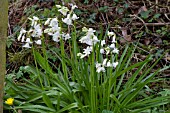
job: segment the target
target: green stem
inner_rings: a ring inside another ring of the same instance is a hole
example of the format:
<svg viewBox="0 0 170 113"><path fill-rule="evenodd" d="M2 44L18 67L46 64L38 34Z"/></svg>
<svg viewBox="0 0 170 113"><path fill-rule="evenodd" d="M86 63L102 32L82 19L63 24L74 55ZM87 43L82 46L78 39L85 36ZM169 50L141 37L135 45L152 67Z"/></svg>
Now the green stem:
<svg viewBox="0 0 170 113"><path fill-rule="evenodd" d="M46 70L48 67L48 61L46 49L45 42L45 38L46 37L42 36L42 47L43 55L45 58L45 62ZM50 86L50 82L48 78L50 77L48 76L46 76L47 78L48 85ZM48 72L46 72L46 75L47 75ZM47 71L48 71L48 70L47 69Z"/></svg>
<svg viewBox="0 0 170 113"><path fill-rule="evenodd" d="M91 110L92 108L92 113L96 113L96 112L95 108L96 110L95 102L95 89L93 88L95 88L94 84L95 86L94 81L94 48L93 46L93 50L91 58L91 71L90 75L91 81L91 108L92 106Z"/></svg>
<svg viewBox="0 0 170 113"><path fill-rule="evenodd" d="M64 60L62 60L62 67L64 75L64 79L68 82L68 77L67 68ZM65 58L65 52L64 47L64 43L62 39L60 39L60 45L62 58Z"/></svg>
<svg viewBox="0 0 170 113"><path fill-rule="evenodd" d="M108 76L109 82L108 90L107 94L108 92L107 99L107 110L111 109L110 108L110 99L111 87L112 84L111 83L112 79L111 81L112 73L112 69L109 69L109 78Z"/></svg>
<svg viewBox="0 0 170 113"><path fill-rule="evenodd" d="M13 113L18 113L14 107L10 106L13 110L15 112Z"/></svg>
<svg viewBox="0 0 170 113"><path fill-rule="evenodd" d="M32 48L34 57L34 61L36 66L36 70L38 74L38 76L42 89L44 89L44 87L42 83L42 80L40 76L40 72L39 71L37 62L35 54L35 49L33 45L32 44Z"/></svg>

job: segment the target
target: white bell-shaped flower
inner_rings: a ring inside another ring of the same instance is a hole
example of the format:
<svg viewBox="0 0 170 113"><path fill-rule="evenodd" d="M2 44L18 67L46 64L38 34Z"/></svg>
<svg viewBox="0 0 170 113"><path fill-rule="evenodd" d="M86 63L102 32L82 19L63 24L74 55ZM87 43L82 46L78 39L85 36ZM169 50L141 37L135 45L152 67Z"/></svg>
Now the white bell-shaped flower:
<svg viewBox="0 0 170 113"><path fill-rule="evenodd" d="M73 9L78 8L77 5L70 4L71 6L71 10L75 10Z"/></svg>
<svg viewBox="0 0 170 113"><path fill-rule="evenodd" d="M38 37L42 36L42 32L43 34L42 29L40 26L40 24L36 24L38 25L35 25L33 30L32 31L31 36L34 37Z"/></svg>
<svg viewBox="0 0 170 113"><path fill-rule="evenodd" d="M18 37L18 41L20 41L22 36L25 35L26 31L27 32L25 29L21 28L20 33Z"/></svg>
<svg viewBox="0 0 170 113"><path fill-rule="evenodd" d="M31 38L27 38L25 42L31 44L32 44L31 40L29 39Z"/></svg>
<svg viewBox="0 0 170 113"><path fill-rule="evenodd" d="M103 61L103 64L101 65L106 66L107 62L107 61L106 57Z"/></svg>
<svg viewBox="0 0 170 113"><path fill-rule="evenodd" d="M70 34L66 33L68 34L64 34L63 38L64 36L64 40L67 40L71 38Z"/></svg>
<svg viewBox="0 0 170 113"><path fill-rule="evenodd" d="M114 53L118 54L119 52L120 51L116 48L115 47L112 51L112 53Z"/></svg>
<svg viewBox="0 0 170 113"><path fill-rule="evenodd" d="M56 18L52 18L54 19L51 19L49 26L51 27L55 27L53 26L58 27L58 19Z"/></svg>
<svg viewBox="0 0 170 113"><path fill-rule="evenodd" d="M72 25L72 19L70 18L70 14L68 14L66 18L63 19L62 17L62 21L68 25Z"/></svg>
<svg viewBox="0 0 170 113"><path fill-rule="evenodd" d="M112 43L116 43L116 34L114 34L112 38Z"/></svg>
<svg viewBox="0 0 170 113"><path fill-rule="evenodd" d="M76 14L73 14L72 16L72 20L77 20L79 17L78 18Z"/></svg>
<svg viewBox="0 0 170 113"><path fill-rule="evenodd" d="M111 64L110 59L107 63L106 67L113 67L112 62Z"/></svg>
<svg viewBox="0 0 170 113"><path fill-rule="evenodd" d="M60 32L57 32L52 35L53 37L52 36L53 41L57 42L61 41L59 40L60 34Z"/></svg>
<svg viewBox="0 0 170 113"><path fill-rule="evenodd" d="M113 49L115 48L115 44L114 43L109 46L112 50Z"/></svg>
<svg viewBox="0 0 170 113"><path fill-rule="evenodd" d="M42 40L38 40L34 42L38 45L41 45L42 42L40 41Z"/></svg>
<svg viewBox="0 0 170 113"><path fill-rule="evenodd" d="M102 40L101 43L102 48L103 46L104 45L106 44L105 40Z"/></svg>
<svg viewBox="0 0 170 113"><path fill-rule="evenodd" d="M34 18L27 18L32 21L31 26L33 26L37 25L39 18L35 16L32 17Z"/></svg>
<svg viewBox="0 0 170 113"><path fill-rule="evenodd" d="M69 10L67 7L63 6L62 5L61 9L57 10L60 12L65 16L67 15L67 13Z"/></svg>
<svg viewBox="0 0 170 113"><path fill-rule="evenodd" d="M106 53L105 52L103 48L101 49L100 50L101 55L102 54Z"/></svg>
<svg viewBox="0 0 170 113"><path fill-rule="evenodd" d="M87 57L87 55L91 54L92 48L92 47L87 46L87 48L82 50L84 50L83 54L84 53Z"/></svg>
<svg viewBox="0 0 170 113"><path fill-rule="evenodd" d="M109 37L109 38L114 35L114 32L109 32L108 30L107 34Z"/></svg>
<svg viewBox="0 0 170 113"><path fill-rule="evenodd" d="M27 48L31 48L29 43L25 43L22 47Z"/></svg>
<svg viewBox="0 0 170 113"><path fill-rule="evenodd" d="M118 64L118 62L115 62L111 64L114 66L112 67L116 68Z"/></svg>

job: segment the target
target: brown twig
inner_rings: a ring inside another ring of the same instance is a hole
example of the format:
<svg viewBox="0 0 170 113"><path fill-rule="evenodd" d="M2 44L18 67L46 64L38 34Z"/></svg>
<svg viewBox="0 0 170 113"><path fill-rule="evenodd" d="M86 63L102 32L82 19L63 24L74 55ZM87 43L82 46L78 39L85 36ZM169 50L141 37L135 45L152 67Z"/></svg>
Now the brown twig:
<svg viewBox="0 0 170 113"><path fill-rule="evenodd" d="M164 14L166 18L170 21L170 19L167 14Z"/></svg>
<svg viewBox="0 0 170 113"><path fill-rule="evenodd" d="M135 15L128 15L131 17L135 17L141 21L145 27L146 31L148 31L148 29L146 25L146 24L143 19L138 16L134 14Z"/></svg>
<svg viewBox="0 0 170 113"><path fill-rule="evenodd" d="M165 8L168 8L170 6L159 5L161 4L154 4L156 3L149 1L151 0L145 0L147 1L151 4L153 4L153 5Z"/></svg>
<svg viewBox="0 0 170 113"><path fill-rule="evenodd" d="M170 23L145 23L146 26L159 26L170 25ZM144 24L142 23L132 23L132 25L135 25L140 26Z"/></svg>

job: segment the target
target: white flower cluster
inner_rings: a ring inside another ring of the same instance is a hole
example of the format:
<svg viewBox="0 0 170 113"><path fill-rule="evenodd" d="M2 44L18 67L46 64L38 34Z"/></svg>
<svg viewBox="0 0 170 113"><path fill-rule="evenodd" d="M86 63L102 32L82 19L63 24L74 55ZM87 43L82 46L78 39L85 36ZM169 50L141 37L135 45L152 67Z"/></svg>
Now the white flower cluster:
<svg viewBox="0 0 170 113"><path fill-rule="evenodd" d="M47 33L48 35L52 36L53 41L58 42L60 41L60 37L61 38L66 41L67 40L71 38L70 34L62 32L61 29L60 25L59 27L59 22L57 17L53 18L49 18L45 21L46 22L41 24L46 26L47 26L43 32L42 27L39 21L41 20L38 17L34 16L33 17L28 19L31 20L31 29L27 31L26 30L22 28L18 37L18 41L24 42L26 43L22 46L26 48L31 48L31 46L30 46L33 42L32 40L31 42L31 38L34 38L34 40L35 43L39 45L41 45L41 37L43 33ZM62 22L66 23L68 25L72 25L72 21L73 21L79 18L76 14L73 13L73 10L78 6L71 4L71 10L64 6L58 5L55 6L57 7L59 12L65 16L66 16L66 18L62 18ZM36 38L38 38L38 40L35 39ZM27 37L28 37L30 38L26 38Z"/></svg>
<svg viewBox="0 0 170 113"><path fill-rule="evenodd" d="M59 43L60 39L66 40L65 41L71 38L70 34L69 33L65 33L61 30L61 26L59 26L59 21L57 17L53 18L49 18L43 23L39 21L41 20L37 17L33 16L33 18L29 18L30 21L31 19L31 30L30 28L27 32L26 30L22 28L18 37L18 41L24 42L26 43L22 46L26 48L31 48L30 44L31 45L34 43L41 45L41 38L44 36L41 36L45 33L52 37L52 40ZM108 58L110 57L105 58L107 56L111 54L117 54L120 52L119 51L116 47L116 34L113 32L107 32L107 37L108 35L109 40L111 40L111 44L106 43L106 41L104 40L99 40L95 34L96 30L95 30L91 28L87 29L88 28L84 27L83 26L82 31L86 33L85 34L79 41L87 45L87 47L83 49L83 52L77 54L81 59L87 57L92 53L94 49L93 47L97 46L101 48L100 49L101 56L102 54L104 58L102 63L98 63L100 62L96 61L96 72L100 73L101 72L105 72L105 68L110 67L116 68L116 67L118 64L118 62L113 62L113 61ZM68 25L73 25L72 23L73 21L78 19L77 15L73 12L76 7L78 6L71 4L71 10L64 6L58 5L55 6L59 9L57 10L66 18L62 18L62 22L63 22ZM42 26L46 27L44 28L46 29L42 30Z"/></svg>
<svg viewBox="0 0 170 113"><path fill-rule="evenodd" d="M109 39L112 38L111 40L112 40L110 45L105 46L107 47L103 46L107 44L106 43L105 40L102 40L101 43L100 53L102 54L106 54L107 55L111 53L118 54L119 52L120 51L116 48L115 43L116 45L116 41L115 37L116 39L116 34L113 32L109 32L108 30L107 35L109 38ZM97 61L96 66L96 72L100 73L101 72L105 72L105 67L111 67L116 68L116 67L118 64L118 62L112 62L106 58L103 60L103 63L98 63Z"/></svg>
<svg viewBox="0 0 170 113"><path fill-rule="evenodd" d="M106 54L107 55L111 53L115 53L118 54L119 52L120 51L116 48L115 43L116 45L116 41L115 37L116 39L116 34L113 32L109 32L108 30L107 35L109 38L110 39L111 37L111 41L112 40L110 45L105 47L103 46L107 44L106 43L105 40L102 40L101 43L100 53L102 54Z"/></svg>
<svg viewBox="0 0 170 113"><path fill-rule="evenodd" d="M79 41L82 43L84 43L88 45L86 49L82 49L84 50L83 54L81 53L79 53L76 55L81 57L79 58L83 58L90 55L91 53L93 48L91 47L94 45L98 42L99 42L99 41L96 35L94 35L95 30L94 30L91 28L87 29L86 27L83 27L82 31L87 33L86 34L86 35L82 37Z"/></svg>
<svg viewBox="0 0 170 113"><path fill-rule="evenodd" d="M78 16L74 13L73 12L74 9L79 7L75 6L77 5L70 4L71 6L71 10L70 10L66 7L65 6L57 5L56 6L59 10L58 11L64 15L65 17L66 15L66 18L62 18L62 21L68 25L72 25L72 21L76 20L80 17L76 17ZM69 13L68 14L68 12L69 12Z"/></svg>
<svg viewBox="0 0 170 113"><path fill-rule="evenodd" d="M71 38L70 35L70 34L62 32L61 34L61 27L59 27L58 20L57 18L48 18L44 25L48 25L48 29L47 27L44 31L44 33L46 33L51 36L52 36L53 41L58 42L59 42L61 37L64 39L62 40L67 40Z"/></svg>
<svg viewBox="0 0 170 113"><path fill-rule="evenodd" d="M105 67L111 67L116 68L116 67L118 64L118 62L112 62L111 64L111 61L105 58L103 61L103 63L98 63L97 61L96 66L96 72L100 73L101 72L105 72Z"/></svg>
<svg viewBox="0 0 170 113"><path fill-rule="evenodd" d="M39 38L36 40L34 40L35 43L39 45L41 45L41 37L43 32L42 29L41 25L38 23L39 19L38 17L33 16L33 18L29 18L29 21L30 19L32 23L31 24L31 29L27 31L24 29L22 27L20 33L18 37L18 41L24 42L26 43L22 46L26 48L31 48L31 46L30 45L34 42L31 41L31 37Z"/></svg>
<svg viewBox="0 0 170 113"><path fill-rule="evenodd" d="M96 31L91 28L87 29L86 27L83 27L82 31L87 33L86 34L85 36L84 36L79 40L80 42L88 45L86 49L82 49L84 50L83 53L78 53L77 56L79 56L81 59L85 57L90 55L93 51L93 47L98 43L100 43L101 47L100 45L100 53L104 55L105 54L107 55L112 53L117 54L118 54L119 50L117 49L115 45L116 43L116 34L113 32L109 32L109 30L107 34L110 40L111 37L112 39L111 44L106 46L106 41L104 40L98 40L97 36L94 34L95 32ZM111 67L116 68L116 67L118 64L118 62L112 62L108 59L106 57L103 61L103 63L98 63L97 61L96 66L96 72L100 73L101 72L105 72L105 68L107 67Z"/></svg>

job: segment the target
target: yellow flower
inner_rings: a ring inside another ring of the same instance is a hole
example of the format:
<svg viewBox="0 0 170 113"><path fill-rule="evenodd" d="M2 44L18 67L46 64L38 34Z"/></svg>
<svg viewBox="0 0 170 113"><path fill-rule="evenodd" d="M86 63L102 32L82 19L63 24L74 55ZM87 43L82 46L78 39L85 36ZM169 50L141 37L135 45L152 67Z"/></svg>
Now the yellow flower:
<svg viewBox="0 0 170 113"><path fill-rule="evenodd" d="M13 105L14 98L9 98L4 102L9 105Z"/></svg>

